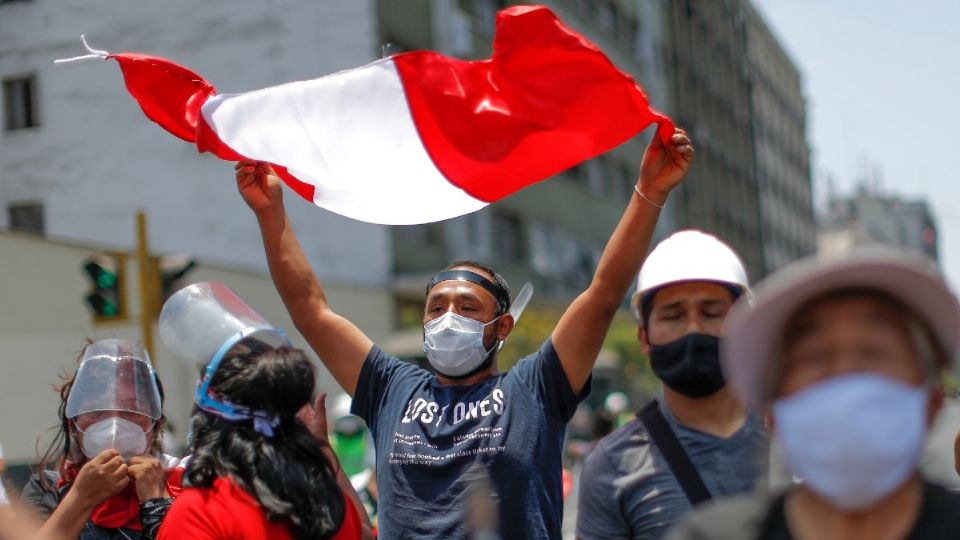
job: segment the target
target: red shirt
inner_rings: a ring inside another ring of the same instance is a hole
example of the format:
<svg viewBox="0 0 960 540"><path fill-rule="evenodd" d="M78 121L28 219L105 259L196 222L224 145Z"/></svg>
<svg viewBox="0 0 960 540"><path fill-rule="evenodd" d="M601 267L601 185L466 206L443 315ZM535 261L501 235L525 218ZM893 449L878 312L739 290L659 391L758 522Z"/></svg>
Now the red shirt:
<svg viewBox="0 0 960 540"><path fill-rule="evenodd" d="M158 540L290 540L292 536L284 523L269 521L255 498L227 478L221 477L215 480L212 488L185 488L175 500L164 520L158 535ZM346 507L343 523L333 538L337 540L352 540L361 538L361 522L357 510L346 496L344 497Z"/></svg>

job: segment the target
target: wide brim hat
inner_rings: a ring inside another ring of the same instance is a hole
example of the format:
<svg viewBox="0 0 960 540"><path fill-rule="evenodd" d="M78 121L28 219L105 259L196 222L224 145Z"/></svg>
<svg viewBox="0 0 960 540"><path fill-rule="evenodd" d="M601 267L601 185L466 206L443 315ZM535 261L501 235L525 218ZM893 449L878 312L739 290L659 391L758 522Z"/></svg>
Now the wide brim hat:
<svg viewBox="0 0 960 540"><path fill-rule="evenodd" d="M780 360L780 343L786 326L792 316L809 302L824 294L845 289L868 289L882 292L899 301L926 324L951 366L955 364L960 348L960 304L933 262L925 256L878 247L861 248L839 258L810 257L786 266L755 286L752 306L743 301L737 302L726 318L721 347L721 359L726 377L735 392L748 407L761 408L770 402L772 391L772 375Z"/></svg>

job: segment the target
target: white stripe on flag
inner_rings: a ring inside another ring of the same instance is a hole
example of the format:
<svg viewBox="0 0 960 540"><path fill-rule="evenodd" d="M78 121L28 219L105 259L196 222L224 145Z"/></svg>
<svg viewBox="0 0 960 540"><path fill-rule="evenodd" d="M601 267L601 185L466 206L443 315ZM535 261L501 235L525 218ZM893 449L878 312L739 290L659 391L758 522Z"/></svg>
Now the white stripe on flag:
<svg viewBox="0 0 960 540"><path fill-rule="evenodd" d="M487 205L452 184L439 172L427 153L415 127L393 60L385 59L362 67L313 80L296 82L241 94L226 94L213 97L202 108L203 117L225 144L248 158L282 164L297 178L315 186L314 204L352 218L373 223L404 224L432 222L467 214Z"/></svg>

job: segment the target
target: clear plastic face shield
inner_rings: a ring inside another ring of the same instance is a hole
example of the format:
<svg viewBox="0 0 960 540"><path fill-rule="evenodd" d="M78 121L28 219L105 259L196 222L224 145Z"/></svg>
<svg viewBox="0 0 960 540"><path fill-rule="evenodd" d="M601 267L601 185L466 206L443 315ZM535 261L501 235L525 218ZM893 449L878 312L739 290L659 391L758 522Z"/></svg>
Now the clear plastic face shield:
<svg viewBox="0 0 960 540"><path fill-rule="evenodd" d="M146 451L148 446L148 434L162 414L160 394L155 375L147 353L140 347L119 339L107 339L90 344L85 350L67 400L65 413L82 436L81 449L89 459L108 449L119 450L125 459Z"/></svg>
<svg viewBox="0 0 960 540"><path fill-rule="evenodd" d="M161 401L154 371L147 353L140 347L119 339L107 339L90 344L85 350L66 404L66 416L71 419L95 413L116 412L132 413L149 419L149 425L161 417Z"/></svg>
<svg viewBox="0 0 960 540"><path fill-rule="evenodd" d="M277 419L268 417L260 411L253 411L218 398L210 393L209 386L214 374L227 353L242 340L255 339L272 348L290 346L290 342L282 330L275 328L225 285L215 282L202 282L183 288L166 301L162 309L159 320L160 335L164 342L177 356L199 367L206 365L195 395L195 402L201 409L230 420L254 420L257 430L272 437L272 427L276 425Z"/></svg>

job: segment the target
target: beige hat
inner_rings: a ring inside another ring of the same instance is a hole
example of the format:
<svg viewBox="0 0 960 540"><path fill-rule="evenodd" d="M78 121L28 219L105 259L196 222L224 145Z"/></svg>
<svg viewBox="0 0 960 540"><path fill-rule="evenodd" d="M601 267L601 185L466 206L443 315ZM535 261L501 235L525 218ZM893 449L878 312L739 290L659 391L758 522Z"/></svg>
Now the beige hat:
<svg viewBox="0 0 960 540"><path fill-rule="evenodd" d="M931 260L919 254L907 254L887 248L871 247L857 250L843 257L830 260L814 256L793 263L774 273L755 287L752 306L739 301L727 316L721 344L721 359L726 377L731 386L747 406L757 408L764 406L770 398L767 387L771 367L779 361L777 348L787 322L805 303L823 294L845 288L866 288L879 290L902 302L928 325L934 337L951 362L955 361L960 350L960 304Z"/></svg>

